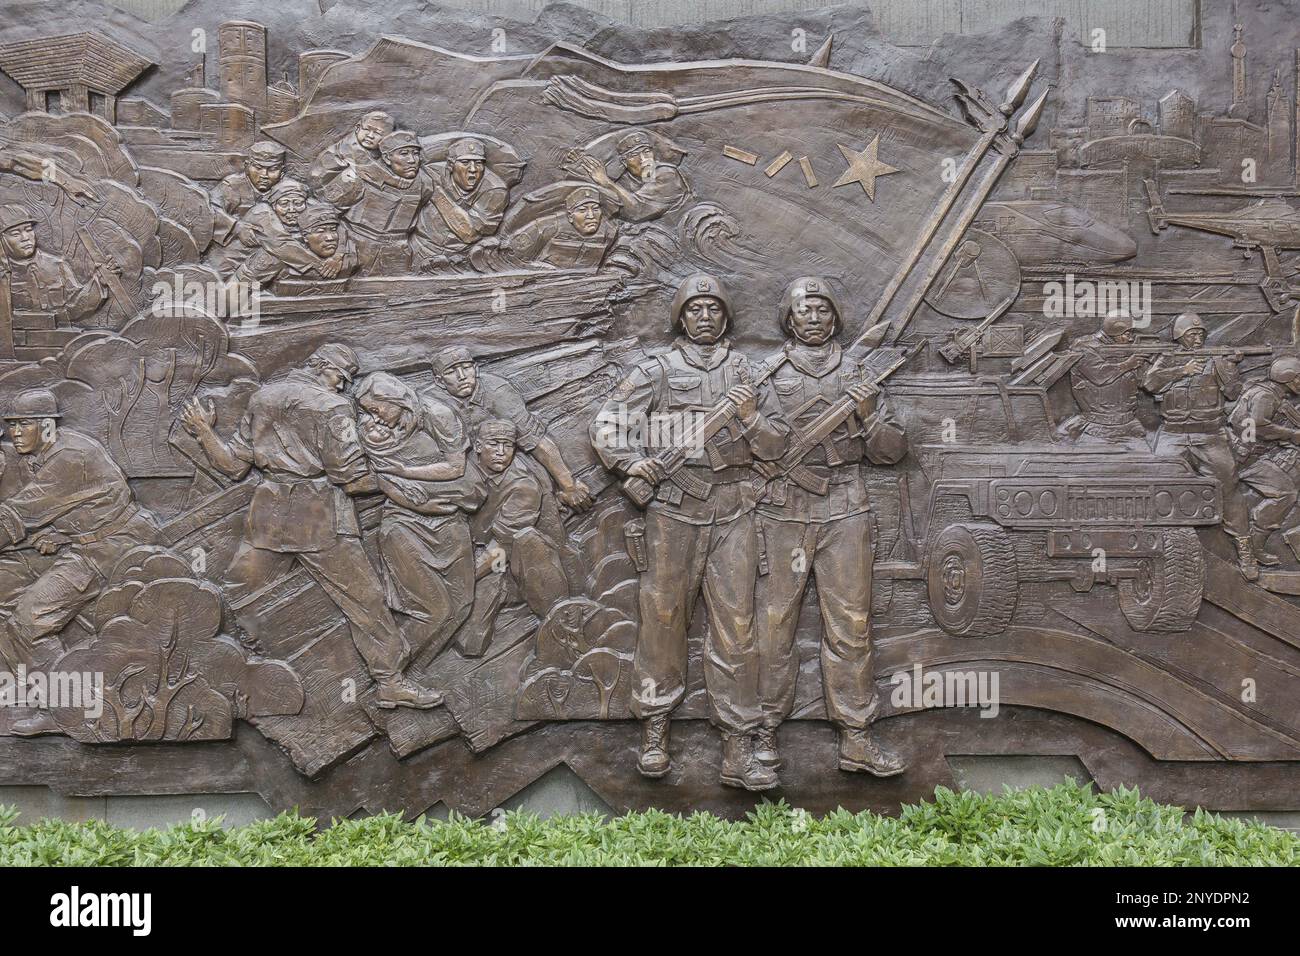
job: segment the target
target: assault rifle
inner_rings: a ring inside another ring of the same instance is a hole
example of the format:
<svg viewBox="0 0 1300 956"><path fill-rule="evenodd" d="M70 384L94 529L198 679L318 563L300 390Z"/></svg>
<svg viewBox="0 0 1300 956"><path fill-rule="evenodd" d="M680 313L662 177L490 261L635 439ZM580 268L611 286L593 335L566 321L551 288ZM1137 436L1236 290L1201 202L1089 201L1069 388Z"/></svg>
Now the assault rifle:
<svg viewBox="0 0 1300 956"><path fill-rule="evenodd" d="M1120 355L1147 354L1155 356L1163 355L1192 358L1225 357L1260 355L1272 355L1276 347L1267 345L1211 346L1185 350L1170 342L1152 338L1145 338L1130 344L1121 344L1089 346L1109 355Z"/></svg>
<svg viewBox="0 0 1300 956"><path fill-rule="evenodd" d="M708 483L682 470L692 450L701 447L708 449L707 443L735 417L737 409L733 403L725 399L712 408L681 441L659 451L651 457L661 465L665 473L665 479L674 483L686 493L701 500L706 499L711 488ZM751 374L741 374L742 383L758 388L786 362L790 346L786 346ZM644 507L653 499L656 486L638 476L629 476L620 484L623 491L638 507ZM873 347L879 344L888 330L889 322L880 322L870 328L863 334L862 341Z"/></svg>
<svg viewBox="0 0 1300 956"><path fill-rule="evenodd" d="M756 461L754 466L757 473L752 480L754 491L760 494L769 482L782 478L788 478L805 490L821 496L829 492L829 480L813 473L802 463L809 453L830 437L838 427L856 411L859 401L847 392L824 411L802 431L780 459L774 462ZM926 340L921 338L918 343L906 349L882 371L868 376L858 383L878 387L924 347Z"/></svg>

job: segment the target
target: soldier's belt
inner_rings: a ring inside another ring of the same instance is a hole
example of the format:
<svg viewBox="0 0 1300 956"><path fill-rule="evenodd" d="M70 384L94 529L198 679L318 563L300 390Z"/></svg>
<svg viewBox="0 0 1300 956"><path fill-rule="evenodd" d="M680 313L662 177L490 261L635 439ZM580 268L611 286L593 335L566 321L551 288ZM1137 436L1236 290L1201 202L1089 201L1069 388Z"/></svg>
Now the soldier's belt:
<svg viewBox="0 0 1300 956"><path fill-rule="evenodd" d="M714 471L683 467L668 476L667 481L674 484L686 494L701 500L706 500L714 487L744 481L750 474L749 466L733 466Z"/></svg>
<svg viewBox="0 0 1300 956"><path fill-rule="evenodd" d="M67 535L69 542L76 544L89 544L96 543L122 531L136 516L139 508L132 506L127 506L117 517L94 531L76 535Z"/></svg>
<svg viewBox="0 0 1300 956"><path fill-rule="evenodd" d="M1089 424L1110 425L1124 425L1136 419L1136 408L1122 412L1111 413L1097 412L1088 412L1083 415L1084 420Z"/></svg>
<svg viewBox="0 0 1300 956"><path fill-rule="evenodd" d="M1181 434L1212 434L1222 429L1225 423L1225 419L1221 416L1212 421L1200 422L1174 422L1166 420L1161 427L1167 432Z"/></svg>

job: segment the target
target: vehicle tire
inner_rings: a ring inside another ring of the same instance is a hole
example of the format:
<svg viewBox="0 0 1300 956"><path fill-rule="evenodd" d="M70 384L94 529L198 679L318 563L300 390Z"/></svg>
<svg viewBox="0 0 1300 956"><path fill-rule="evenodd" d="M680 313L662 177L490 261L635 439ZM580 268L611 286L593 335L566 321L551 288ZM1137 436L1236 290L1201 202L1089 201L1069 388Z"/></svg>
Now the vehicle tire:
<svg viewBox="0 0 1300 956"><path fill-rule="evenodd" d="M930 607L936 622L948 633L959 636L983 636L1001 633L1012 620L1018 597L1018 570L1015 550L1007 533L995 524L950 524L932 536L927 558L927 579Z"/></svg>
<svg viewBox="0 0 1300 956"><path fill-rule="evenodd" d="M1139 562L1139 577L1121 579L1118 585L1120 609L1131 627L1138 631L1187 631L1199 613L1204 587L1205 564L1202 547L1195 531L1190 528L1173 528L1163 531L1161 555Z"/></svg>

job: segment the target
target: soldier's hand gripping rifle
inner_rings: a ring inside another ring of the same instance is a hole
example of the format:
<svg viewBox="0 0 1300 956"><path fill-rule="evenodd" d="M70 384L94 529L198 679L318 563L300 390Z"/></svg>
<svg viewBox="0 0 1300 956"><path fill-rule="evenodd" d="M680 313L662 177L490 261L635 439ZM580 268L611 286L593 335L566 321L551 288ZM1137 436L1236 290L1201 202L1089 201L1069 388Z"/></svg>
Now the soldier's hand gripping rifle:
<svg viewBox="0 0 1300 956"><path fill-rule="evenodd" d="M756 461L754 466L757 473L752 480L754 490L760 495L769 482L786 477L805 490L818 495L826 495L829 490L829 480L816 475L801 463L813 450L829 438L858 408L859 401L850 391L841 397L818 416L795 440L780 459L774 462ZM923 339L904 351L882 371L870 375L858 383L876 389L918 352L927 341Z"/></svg>
<svg viewBox="0 0 1300 956"><path fill-rule="evenodd" d="M708 498L710 484L682 470L693 449L707 447L707 443L737 416L738 406L728 398L724 398L710 410L676 443L655 453L649 458L658 464L664 476L661 480L671 481L685 493L701 500ZM621 483L622 490L638 507L645 507L654 497L657 484L632 474ZM751 375L742 365L738 375L742 383L757 388L785 362L786 354L782 352Z"/></svg>

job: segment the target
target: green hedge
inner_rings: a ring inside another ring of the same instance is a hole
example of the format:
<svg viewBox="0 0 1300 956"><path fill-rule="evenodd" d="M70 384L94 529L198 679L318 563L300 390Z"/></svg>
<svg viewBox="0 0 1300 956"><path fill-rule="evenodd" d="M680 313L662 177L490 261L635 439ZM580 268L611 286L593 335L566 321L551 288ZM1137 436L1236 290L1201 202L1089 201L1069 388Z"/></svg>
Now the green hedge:
<svg viewBox="0 0 1300 956"><path fill-rule="evenodd" d="M15 826L13 810L0 807L0 865L925 865L1300 865L1300 837L1268 826L1198 812L1187 820L1181 808L1159 805L1128 789L1102 795L1068 782L1050 789L1034 788L997 796L937 789L934 801L905 806L898 818L841 811L819 818L781 803L762 805L741 821L731 822L701 812L684 817L653 811L606 820L594 814L540 820L529 813L510 813L495 824L458 817L446 822L422 819L408 824L398 814L339 821L319 831L313 819L292 814L225 830L214 820L140 832L95 821L77 824L46 820L30 826Z"/></svg>

